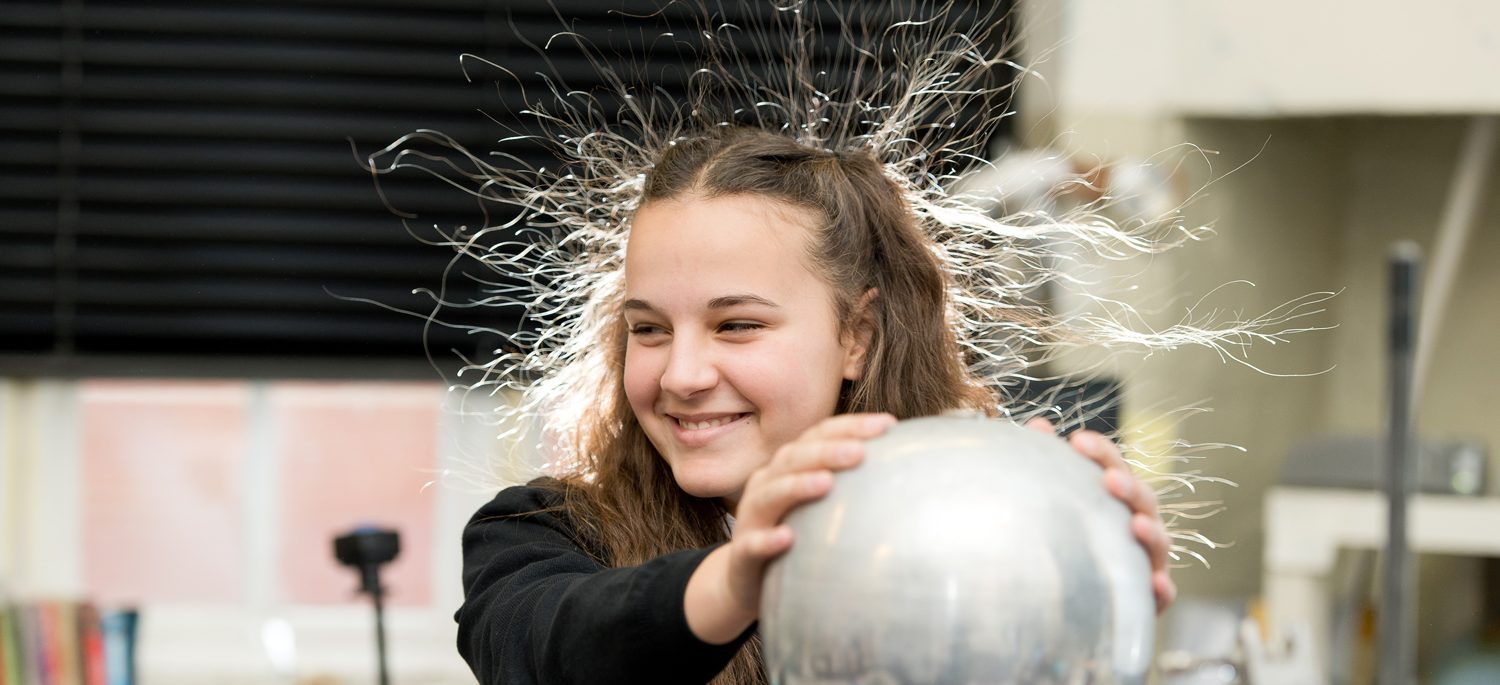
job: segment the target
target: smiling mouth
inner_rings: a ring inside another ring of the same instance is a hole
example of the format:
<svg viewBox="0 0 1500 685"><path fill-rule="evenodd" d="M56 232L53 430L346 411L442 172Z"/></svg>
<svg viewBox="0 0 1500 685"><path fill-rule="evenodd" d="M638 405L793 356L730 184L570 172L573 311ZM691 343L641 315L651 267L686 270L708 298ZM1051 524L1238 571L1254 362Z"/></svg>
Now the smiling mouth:
<svg viewBox="0 0 1500 685"><path fill-rule="evenodd" d="M744 413L726 415L699 421L690 421L674 416L670 418L683 430L688 431L706 430L729 424L748 415Z"/></svg>

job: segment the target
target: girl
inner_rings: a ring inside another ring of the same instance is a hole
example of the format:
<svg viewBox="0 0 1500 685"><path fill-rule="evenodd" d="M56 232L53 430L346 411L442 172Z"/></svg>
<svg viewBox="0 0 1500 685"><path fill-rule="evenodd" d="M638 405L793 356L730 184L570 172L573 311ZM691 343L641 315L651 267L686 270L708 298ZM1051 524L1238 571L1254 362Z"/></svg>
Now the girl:
<svg viewBox="0 0 1500 685"><path fill-rule="evenodd" d="M960 408L995 413L1000 400L966 369L950 316L948 278L900 188L862 147L831 152L758 130L726 129L668 145L651 167L630 223L620 293L595 314L608 362L573 452L582 460L573 473L504 490L474 516L464 534L464 603L458 612L460 650L482 683L761 683L755 628L764 566L796 542L782 520L790 510L835 488L833 473L860 464L863 440L879 435L895 420ZM1176 593L1166 567L1168 543L1153 493L1134 478L1115 447L1100 435L1079 431L1070 440L1077 451L1102 465L1104 485L1134 510L1133 533L1149 551L1159 609Z"/></svg>

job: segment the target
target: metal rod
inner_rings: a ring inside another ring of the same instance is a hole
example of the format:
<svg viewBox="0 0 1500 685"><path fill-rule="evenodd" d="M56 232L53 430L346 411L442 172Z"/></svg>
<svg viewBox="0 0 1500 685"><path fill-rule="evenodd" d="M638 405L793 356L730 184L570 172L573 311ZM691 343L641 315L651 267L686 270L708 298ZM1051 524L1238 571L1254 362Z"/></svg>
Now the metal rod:
<svg viewBox="0 0 1500 685"><path fill-rule="evenodd" d="M386 642L384 626L383 599L383 589L379 581L379 569L375 563L364 567L364 571L368 576L367 581L369 590L373 600L375 620L378 678L379 685L389 685L386 651Z"/></svg>
<svg viewBox="0 0 1500 685"><path fill-rule="evenodd" d="M1416 454L1413 428L1415 408L1411 401L1414 351L1416 346L1418 264L1421 250L1413 243L1404 240L1393 247L1390 258L1389 401L1385 490L1388 514L1379 623L1379 685L1414 685L1415 607L1414 566L1408 539L1408 505L1413 488Z"/></svg>

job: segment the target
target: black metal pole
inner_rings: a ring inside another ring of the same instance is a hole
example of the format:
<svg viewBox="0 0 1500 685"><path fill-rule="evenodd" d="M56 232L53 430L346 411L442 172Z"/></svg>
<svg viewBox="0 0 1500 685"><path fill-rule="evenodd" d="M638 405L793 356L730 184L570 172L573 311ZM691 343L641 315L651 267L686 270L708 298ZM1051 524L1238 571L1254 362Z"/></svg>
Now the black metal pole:
<svg viewBox="0 0 1500 685"><path fill-rule="evenodd" d="M378 677L378 685L389 685L386 651L386 642L384 626L383 603L383 588L380 583L378 566L370 565L364 568L370 576L369 585L374 607L377 655Z"/></svg>
<svg viewBox="0 0 1500 685"><path fill-rule="evenodd" d="M374 604L378 677L378 685L389 685L386 654L383 605L384 590L379 577L379 566L396 558L400 551L399 535L396 531L364 527L334 539L335 557L343 564L359 569L361 584L360 591L370 594Z"/></svg>
<svg viewBox="0 0 1500 685"><path fill-rule="evenodd" d="M1382 600L1379 617L1379 685L1415 685L1414 612L1415 608L1414 567L1408 539L1408 505L1413 489L1416 454L1413 424L1415 406L1412 387L1413 359L1416 343L1418 265L1421 251L1414 243L1403 241L1393 247L1390 258L1389 395L1385 491L1388 508L1388 523L1383 573Z"/></svg>

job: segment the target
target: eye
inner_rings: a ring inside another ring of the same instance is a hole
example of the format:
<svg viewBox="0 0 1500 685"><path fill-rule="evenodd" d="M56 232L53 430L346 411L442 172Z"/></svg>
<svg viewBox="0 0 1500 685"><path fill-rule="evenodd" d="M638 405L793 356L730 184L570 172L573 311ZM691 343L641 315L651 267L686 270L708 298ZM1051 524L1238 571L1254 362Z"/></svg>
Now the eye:
<svg viewBox="0 0 1500 685"><path fill-rule="evenodd" d="M666 330L662 327L658 325L646 323L639 323L629 326L628 331L629 335L633 337L650 337L665 334Z"/></svg>
<svg viewBox="0 0 1500 685"><path fill-rule="evenodd" d="M765 328L765 325L759 322L751 321L730 321L720 324L719 329L721 332L732 333L739 333L755 331Z"/></svg>

